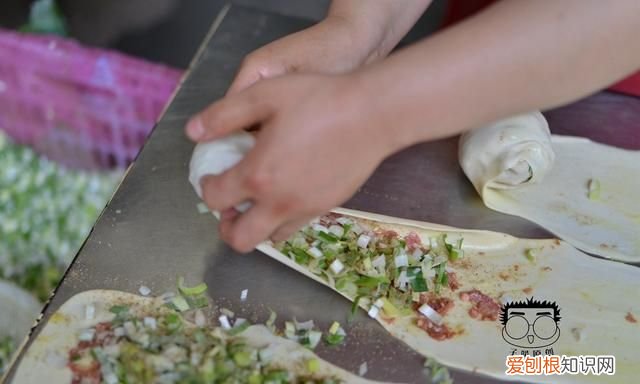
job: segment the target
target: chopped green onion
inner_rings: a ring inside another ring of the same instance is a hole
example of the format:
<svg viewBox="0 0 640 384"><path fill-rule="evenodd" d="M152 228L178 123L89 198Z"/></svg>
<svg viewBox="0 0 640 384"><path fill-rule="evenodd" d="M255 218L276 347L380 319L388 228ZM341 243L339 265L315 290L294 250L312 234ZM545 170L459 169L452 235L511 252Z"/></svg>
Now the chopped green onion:
<svg viewBox="0 0 640 384"><path fill-rule="evenodd" d="M293 253L295 262L299 264L305 265L309 262L310 256L305 250L298 248L292 248L291 252Z"/></svg>
<svg viewBox="0 0 640 384"><path fill-rule="evenodd" d="M229 319L227 315L221 314L218 318L220 324L222 328L223 328L226 330L230 330L232 327L230 323Z"/></svg>
<svg viewBox="0 0 640 384"><path fill-rule="evenodd" d="M407 276L411 285L412 290L415 292L424 292L428 291L427 283L422 273L421 267L409 267L407 270Z"/></svg>
<svg viewBox="0 0 640 384"><path fill-rule="evenodd" d="M345 267L343 263L338 259L335 259L330 265L329 267L332 271L336 275L343 271Z"/></svg>
<svg viewBox="0 0 640 384"><path fill-rule="evenodd" d="M264 363L268 363L272 360L273 356L273 352L271 349L267 348L263 348L258 351L258 357L260 362Z"/></svg>
<svg viewBox="0 0 640 384"><path fill-rule="evenodd" d="M296 328L294 323L292 322L286 321L285 323L285 327L284 334L286 338L293 340L297 340L298 338L296 332Z"/></svg>
<svg viewBox="0 0 640 384"><path fill-rule="evenodd" d="M329 333L332 334L336 334L337 332L341 327L339 322L335 321L334 321L330 327L329 329Z"/></svg>
<svg viewBox="0 0 640 384"><path fill-rule="evenodd" d="M406 271L407 277L409 279L413 279L417 277L418 276L422 275L422 272L421 267L408 267Z"/></svg>
<svg viewBox="0 0 640 384"><path fill-rule="evenodd" d="M262 384L263 382L263 375L257 372L251 374L248 379L248 384Z"/></svg>
<svg viewBox="0 0 640 384"><path fill-rule="evenodd" d="M410 264L409 263L408 255L402 250L394 259L395 268L406 267Z"/></svg>
<svg viewBox="0 0 640 384"><path fill-rule="evenodd" d="M310 373L315 373L319 371L320 369L320 363L318 359L314 358L307 360L306 365L307 367L307 371Z"/></svg>
<svg viewBox="0 0 640 384"><path fill-rule="evenodd" d="M530 249L532 248L525 250L525 256L529 262L534 263L536 262L536 255L537 253L535 249Z"/></svg>
<svg viewBox="0 0 640 384"><path fill-rule="evenodd" d="M190 308L189 304L187 302L184 297L180 296L174 296L176 297L172 298L170 302L174 307L177 311L182 312L188 311Z"/></svg>
<svg viewBox="0 0 640 384"><path fill-rule="evenodd" d="M207 285L205 283L201 283L197 285L192 287L188 287L184 285L184 277L180 276L179 278L178 276L178 288L180 292L184 295L188 296L192 296L199 295L205 293L207 289Z"/></svg>
<svg viewBox="0 0 640 384"><path fill-rule="evenodd" d="M165 316L164 315L164 320L166 328L170 331L175 331L180 329L182 325L182 320L180 316L178 314L174 313L170 313Z"/></svg>
<svg viewBox="0 0 640 384"><path fill-rule="evenodd" d="M315 325L313 320L303 321L305 322L301 322L297 321L294 317L294 324L297 331L304 331L311 330L314 326Z"/></svg>
<svg viewBox="0 0 640 384"><path fill-rule="evenodd" d="M588 183L588 198L591 200L599 200L601 195L601 186L599 180L595 179L590 179Z"/></svg>
<svg viewBox="0 0 640 384"><path fill-rule="evenodd" d="M431 377L431 382L435 384L452 384L453 381L447 368L435 360L430 358L427 358L424 365L426 373Z"/></svg>
<svg viewBox="0 0 640 384"><path fill-rule="evenodd" d="M401 314L397 307L392 304L388 299L383 297L383 298L379 299L382 301L382 308L386 315L389 316L393 317L400 316Z"/></svg>
<svg viewBox="0 0 640 384"><path fill-rule="evenodd" d="M128 306L120 305L113 305L109 310L109 311L117 316L123 316L129 313L129 308Z"/></svg>
<svg viewBox="0 0 640 384"><path fill-rule="evenodd" d="M369 317L374 318L374 319L377 318L380 310L380 307L376 306L377 305L372 305L369 309L367 313Z"/></svg>
<svg viewBox="0 0 640 384"><path fill-rule="evenodd" d="M237 325L238 321L236 321L236 325L232 328L227 331L228 334L234 336L239 334L245 331L250 325L249 321L244 321Z"/></svg>
<svg viewBox="0 0 640 384"><path fill-rule="evenodd" d="M234 354L233 357L234 362L240 367L246 367L250 365L252 361L251 356L248 352L245 351L241 351Z"/></svg>
<svg viewBox="0 0 640 384"><path fill-rule="evenodd" d="M353 225L351 224L347 224L343 225L344 232L343 234L343 238L346 238L347 235L351 229Z"/></svg>
<svg viewBox="0 0 640 384"><path fill-rule="evenodd" d="M307 252L309 255L316 259L320 258L324 256L323 252L318 248L314 246L308 249Z"/></svg>
<svg viewBox="0 0 640 384"><path fill-rule="evenodd" d="M203 295L200 295L196 296L187 296L186 299L188 303L191 308L203 308L208 307L209 303L207 297Z"/></svg>
<svg viewBox="0 0 640 384"><path fill-rule="evenodd" d="M318 232L317 237L322 240L329 243L337 243L340 239L335 235L331 233L327 232Z"/></svg>
<svg viewBox="0 0 640 384"><path fill-rule="evenodd" d="M444 285L443 286L448 284L448 273L445 271L442 275L441 277L440 284Z"/></svg>
<svg viewBox="0 0 640 384"><path fill-rule="evenodd" d="M264 383L265 383L272 384L270 383L279 384L283 384L288 383L289 379L289 373L286 371L277 370L279 371L272 371L265 375L264 379Z"/></svg>
<svg viewBox="0 0 640 384"><path fill-rule="evenodd" d="M273 329L275 328L275 322L277 318L277 313L274 311L270 309L270 314L265 324L268 328Z"/></svg>
<svg viewBox="0 0 640 384"><path fill-rule="evenodd" d="M359 304L360 300L364 297L361 295L355 297L352 304L350 313L348 317L348 321L351 321L355 315L359 306Z"/></svg>
<svg viewBox="0 0 640 384"><path fill-rule="evenodd" d="M342 344L345 338L345 336L341 334L329 334L325 336L325 340L328 345L333 346Z"/></svg>
<svg viewBox="0 0 640 384"><path fill-rule="evenodd" d="M321 340L322 338L322 332L313 330L309 330L307 335L308 339L308 343L304 346L306 346L311 349L315 349Z"/></svg>
<svg viewBox="0 0 640 384"><path fill-rule="evenodd" d="M310 257L308 252L301 248L291 248L291 251L289 256L294 256L292 257L295 262L299 264L306 265L309 263L309 259Z"/></svg>
<svg viewBox="0 0 640 384"><path fill-rule="evenodd" d="M354 282L355 277L351 275L347 275L347 276L336 279L335 286L338 291L343 293L350 298L356 296L358 291L358 287Z"/></svg>
<svg viewBox="0 0 640 384"><path fill-rule="evenodd" d="M456 248L452 248L450 251L449 256L449 258L451 261L455 261L460 258L464 255L464 251L462 249Z"/></svg>
<svg viewBox="0 0 640 384"><path fill-rule="evenodd" d="M371 237L367 235L361 234L358 238L356 244L359 248L366 249L367 249L368 246L371 240Z"/></svg>
<svg viewBox="0 0 640 384"><path fill-rule="evenodd" d="M387 284L389 283L389 279L387 277L383 276L374 277L370 276L360 276L355 282L356 285L360 287L371 288L375 288L380 284Z"/></svg>
<svg viewBox="0 0 640 384"><path fill-rule="evenodd" d="M347 277L342 277L335 280L335 288L339 291L343 291L346 287L349 282L349 278Z"/></svg>
<svg viewBox="0 0 640 384"><path fill-rule="evenodd" d="M206 204L205 204L201 202L197 204L197 209L200 214L209 213L210 213L210 211Z"/></svg>
<svg viewBox="0 0 640 384"><path fill-rule="evenodd" d="M443 262L436 267L435 288L436 293L440 292L440 290L441 286L446 285L448 282L448 277L446 271L446 262Z"/></svg>
<svg viewBox="0 0 640 384"><path fill-rule="evenodd" d="M454 261L460 258L464 255L464 250L463 252L462 247L463 239L461 238L458 240L457 245L450 244L446 242L446 233L442 238L443 241L446 249L448 253L448 256L449 260Z"/></svg>
<svg viewBox="0 0 640 384"><path fill-rule="evenodd" d="M324 338L327 344L332 346L341 344L345 340L346 333L339 323L336 321L334 321L329 328L328 333Z"/></svg>
<svg viewBox="0 0 640 384"><path fill-rule="evenodd" d="M411 287L414 292L424 292L428 291L428 288L427 283L423 276L420 274L415 277L415 278L410 280Z"/></svg>
<svg viewBox="0 0 640 384"><path fill-rule="evenodd" d="M446 278L446 263L442 263L437 266L436 279L440 284L444 284L444 282Z"/></svg>

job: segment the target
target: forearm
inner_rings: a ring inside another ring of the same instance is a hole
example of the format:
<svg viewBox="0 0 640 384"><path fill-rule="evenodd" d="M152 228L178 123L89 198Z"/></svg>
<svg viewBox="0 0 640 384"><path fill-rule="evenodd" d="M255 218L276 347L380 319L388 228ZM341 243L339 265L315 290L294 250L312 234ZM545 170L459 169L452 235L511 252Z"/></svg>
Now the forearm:
<svg viewBox="0 0 640 384"><path fill-rule="evenodd" d="M327 14L328 19L343 21L351 27L352 34L353 48L360 52L362 64L373 62L381 58L385 58L411 28L433 0L333 0Z"/></svg>
<svg viewBox="0 0 640 384"><path fill-rule="evenodd" d="M640 34L640 2L633 0L621 0L614 2L571 0L541 1L512 0L499 3L471 19L389 57L386 61L367 68L357 76L364 95L376 95L371 110L380 111L379 120L397 149L417 142L450 136L509 115L561 105L603 88L640 67L640 50L637 45Z"/></svg>

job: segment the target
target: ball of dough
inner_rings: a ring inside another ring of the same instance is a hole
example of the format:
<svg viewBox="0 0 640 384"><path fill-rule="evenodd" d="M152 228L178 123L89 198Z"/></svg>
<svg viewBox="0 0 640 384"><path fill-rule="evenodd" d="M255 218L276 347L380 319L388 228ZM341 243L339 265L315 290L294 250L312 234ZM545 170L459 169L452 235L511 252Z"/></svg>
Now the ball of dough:
<svg viewBox="0 0 640 384"><path fill-rule="evenodd" d="M547 121L539 111L534 113L507 118L485 127L475 129L462 135L459 145L459 158L461 166L468 177L481 195L485 187L500 189L516 188L524 184L540 182L553 166L555 155L551 143L551 135Z"/></svg>
<svg viewBox="0 0 640 384"><path fill-rule="evenodd" d="M238 163L244 156L255 144L255 139L251 134L244 132L240 132L214 141L201 143L197 144L191 158L190 165L189 180L199 197L202 198L202 191L200 183L202 177L209 175L217 175L221 174ZM251 202L244 202L234 207L239 211L246 211L250 206Z"/></svg>

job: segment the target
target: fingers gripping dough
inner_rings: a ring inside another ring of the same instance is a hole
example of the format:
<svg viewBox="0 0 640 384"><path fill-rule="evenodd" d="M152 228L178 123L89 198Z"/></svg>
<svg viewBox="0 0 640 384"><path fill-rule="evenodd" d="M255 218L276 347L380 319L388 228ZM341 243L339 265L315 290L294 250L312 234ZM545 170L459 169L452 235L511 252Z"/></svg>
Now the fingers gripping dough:
<svg viewBox="0 0 640 384"><path fill-rule="evenodd" d="M190 166L189 180L199 197L202 198L201 179L207 175L219 175L238 163L244 156L255 144L255 139L250 133L240 132L214 141L197 144L192 155ZM236 210L243 212L250 208L251 202L247 201L237 205Z"/></svg>

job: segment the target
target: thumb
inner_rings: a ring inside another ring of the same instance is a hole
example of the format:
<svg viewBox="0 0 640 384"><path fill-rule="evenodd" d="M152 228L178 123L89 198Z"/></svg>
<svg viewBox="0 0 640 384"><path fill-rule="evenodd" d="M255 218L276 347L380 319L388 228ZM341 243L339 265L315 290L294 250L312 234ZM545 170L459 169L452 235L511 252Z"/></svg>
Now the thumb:
<svg viewBox="0 0 640 384"><path fill-rule="evenodd" d="M240 66L240 67L226 94L229 95L235 94L244 90L263 79L272 78L285 74L287 71L283 63L274 56L267 47L266 47L247 56Z"/></svg>
<svg viewBox="0 0 640 384"><path fill-rule="evenodd" d="M215 102L195 116L190 119L186 126L186 133L189 138L194 141L210 141L227 135L235 131L259 124L268 118L271 114L272 109L267 97L263 96L262 87L251 87L238 93L227 96Z"/></svg>
<svg viewBox="0 0 640 384"><path fill-rule="evenodd" d="M259 81L262 77L259 71L250 70L246 70L242 67L235 77L227 91L225 95L232 95L237 93L248 88L252 85Z"/></svg>

